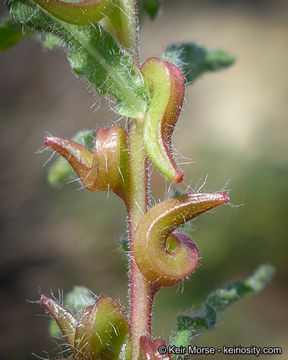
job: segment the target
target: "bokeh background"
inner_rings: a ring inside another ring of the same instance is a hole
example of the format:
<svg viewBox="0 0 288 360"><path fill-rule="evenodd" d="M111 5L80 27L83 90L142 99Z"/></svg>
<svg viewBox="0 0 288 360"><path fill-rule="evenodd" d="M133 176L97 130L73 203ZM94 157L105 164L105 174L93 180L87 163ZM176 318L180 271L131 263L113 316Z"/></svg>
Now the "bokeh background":
<svg viewBox="0 0 288 360"><path fill-rule="evenodd" d="M288 358L287 212L288 180L287 65L288 47L288 5L286 1L215 1L165 1L156 22L146 19L141 32L142 58L160 55L170 42L193 41L209 47L221 47L238 57L235 66L219 73L207 74L187 89L184 112L178 122L174 138L175 147L183 156L181 163L192 157L193 164L183 165L186 186L180 186L179 190L185 191L188 185L195 191L204 183L203 190L229 189L233 206L220 208L197 219L192 225L192 236L201 251L201 265L191 278L181 286L162 290L156 297L154 310L153 335L168 338L171 329L175 329L177 314L190 308L196 309L210 291L232 279L245 278L261 263L271 263L277 268L277 275L271 285L260 294L238 303L222 316L215 331L204 334L195 341L200 345L282 346L284 354L280 356L269 356L270 360ZM61 50L46 51L36 42L28 39L0 56L1 201L0 300L1 305L0 358L17 360L35 359L33 353L44 358L57 353L57 345L47 334L48 321L38 303L40 293L58 295L59 289L67 292L75 285L85 285L97 294L105 294L120 300L123 305L127 305L127 261L119 246L119 236L126 236L125 211L119 199L111 193L108 199L105 193L90 194L74 183L56 191L46 182L47 166L43 166L52 153L41 151L43 138L46 132L68 139L80 129L112 125L117 118L109 109L109 104L93 93L86 83L74 77ZM167 196L168 183L155 170L152 174L152 203ZM234 356L232 360L247 358ZM225 359L222 354L214 359Z"/></svg>

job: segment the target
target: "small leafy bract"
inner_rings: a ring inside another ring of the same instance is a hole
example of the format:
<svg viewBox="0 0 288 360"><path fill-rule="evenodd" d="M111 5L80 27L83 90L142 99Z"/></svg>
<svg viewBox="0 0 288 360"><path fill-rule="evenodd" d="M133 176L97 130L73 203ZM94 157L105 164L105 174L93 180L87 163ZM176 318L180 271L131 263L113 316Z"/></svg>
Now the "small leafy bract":
<svg viewBox="0 0 288 360"><path fill-rule="evenodd" d="M210 330L214 328L217 320L217 314L223 311L235 302L248 295L261 291L270 281L274 275L275 271L273 267L269 265L262 265L247 279L243 281L234 281L230 283L225 287L217 290L208 296L208 297L202 305L200 312L195 314L179 315L177 319L178 325L178 331L173 342L178 344L181 339L187 339L187 334L190 333L190 338L199 336L203 329Z"/></svg>
<svg viewBox="0 0 288 360"><path fill-rule="evenodd" d="M220 49L214 49L208 50L207 48L199 46L194 43L184 43L180 44L173 44L168 47L167 48L163 56L163 59L173 63L181 69L187 83L192 83L205 72L212 72L224 69L234 64L235 60L234 56Z"/></svg>

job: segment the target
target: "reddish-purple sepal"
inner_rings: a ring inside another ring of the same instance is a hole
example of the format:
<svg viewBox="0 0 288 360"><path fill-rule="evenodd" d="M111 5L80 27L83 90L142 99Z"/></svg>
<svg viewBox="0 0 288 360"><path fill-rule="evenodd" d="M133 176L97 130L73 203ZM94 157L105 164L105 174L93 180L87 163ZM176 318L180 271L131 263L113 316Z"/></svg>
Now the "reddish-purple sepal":
<svg viewBox="0 0 288 360"><path fill-rule="evenodd" d="M55 137L49 136L45 138L45 145L56 151L67 160L76 172L85 188L91 192L100 191L107 191L112 190L125 200L128 183L128 175L127 177L128 165L127 134L123 128L119 126L108 128L99 128L96 132L95 139L94 154L85 147L73 141L60 139Z"/></svg>
<svg viewBox="0 0 288 360"><path fill-rule="evenodd" d="M57 323L66 341L70 346L74 346L74 341L76 329L77 320L71 312L66 309L61 305L57 302L45 296L42 296L40 301L41 305L45 306L46 308Z"/></svg>
<svg viewBox="0 0 288 360"><path fill-rule="evenodd" d="M140 347L139 360L171 360L170 356L167 352L167 346L164 340L159 339L155 340L152 339L147 336L142 336L140 339ZM165 351L166 348L166 353Z"/></svg>

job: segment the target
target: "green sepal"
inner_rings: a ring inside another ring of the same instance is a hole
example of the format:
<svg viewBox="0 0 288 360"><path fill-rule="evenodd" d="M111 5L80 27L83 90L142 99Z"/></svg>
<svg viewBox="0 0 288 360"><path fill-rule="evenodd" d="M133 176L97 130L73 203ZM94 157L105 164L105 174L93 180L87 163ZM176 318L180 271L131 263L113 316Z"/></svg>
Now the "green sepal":
<svg viewBox="0 0 288 360"><path fill-rule="evenodd" d="M130 356L130 341L129 326L125 315L117 302L110 298L102 296L91 306L85 309L78 319L77 327L75 337L74 350L74 355L79 359L95 359L99 357L112 360L121 359L128 359Z"/></svg>
<svg viewBox="0 0 288 360"><path fill-rule="evenodd" d="M33 31L23 29L22 25L16 22L10 17L5 17L2 21L0 25L0 52L2 52L16 45L23 39L29 37L33 35Z"/></svg>
<svg viewBox="0 0 288 360"><path fill-rule="evenodd" d="M234 56L220 49L212 49L210 50L204 47L199 46L193 43L183 43L181 44L173 44L168 47L162 57L166 61L172 62L173 63L180 68L185 78L186 84L193 83L195 80L206 72L213 72L221 70L229 67L234 64L235 60Z"/></svg>
<svg viewBox="0 0 288 360"><path fill-rule="evenodd" d="M217 314L226 309L235 302L248 295L261 291L271 280L275 272L274 268L269 265L261 265L254 273L251 277L244 281L234 281L230 283L225 287L217 290L208 296L206 300L203 304L199 312L195 314L181 315L177 317L178 327L178 331L174 338L173 344L180 346L180 345L187 346L188 330L191 339L200 335L203 330L210 330L214 328L217 321ZM180 344L181 340L183 340L185 344Z"/></svg>
<svg viewBox="0 0 288 360"><path fill-rule="evenodd" d="M31 0L5 0L11 14L14 18L28 29L36 30L42 33L50 33L60 39L69 60L72 69L79 77L86 78L95 88L100 95L113 95L117 100L117 111L121 116L134 118L143 117L146 110L147 99L147 95L139 69L135 65L130 55L120 47L118 43L99 25L76 26L68 24L54 17L42 9Z"/></svg>
<svg viewBox="0 0 288 360"><path fill-rule="evenodd" d="M66 183L75 179L75 172L69 163L62 157L57 158L48 170L48 182L54 187L58 187L58 188L62 187ZM88 148L88 150L93 151L95 134L97 132L94 130L82 130L75 134L72 138L72 140Z"/></svg>

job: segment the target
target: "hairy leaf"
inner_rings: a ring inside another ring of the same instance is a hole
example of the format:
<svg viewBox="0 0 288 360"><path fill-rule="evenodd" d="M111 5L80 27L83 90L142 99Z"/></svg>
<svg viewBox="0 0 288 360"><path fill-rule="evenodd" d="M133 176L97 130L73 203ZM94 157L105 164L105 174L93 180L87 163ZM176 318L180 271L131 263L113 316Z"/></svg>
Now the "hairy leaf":
<svg viewBox="0 0 288 360"><path fill-rule="evenodd" d="M136 118L144 115L146 107L146 93L144 87L142 78L139 70L134 64L131 57L122 49L119 46L113 38L98 25L77 26L68 24L52 16L30 0L6 0L7 5L15 19L26 26L27 28L46 33L51 33L60 39L64 47L71 66L75 73L79 76L88 79L91 83L101 95L114 95L118 101L117 111L121 116Z"/></svg>
<svg viewBox="0 0 288 360"><path fill-rule="evenodd" d="M20 41L25 38L33 35L33 32L28 30L24 30L21 24L15 22L12 18L8 17L4 19L0 25L0 52L4 51L15 45Z"/></svg>
<svg viewBox="0 0 288 360"><path fill-rule="evenodd" d="M234 281L230 283L225 287L217 290L208 296L199 313L186 315L181 315L177 317L178 327L178 331L174 339L174 344L187 346L188 332L189 330L190 339L199 335L205 329L210 330L214 328L217 320L217 313L223 311L236 301L250 294L256 293L260 291L269 283L275 272L273 267L269 265L261 265L254 273L251 277L244 281ZM184 344L179 344L183 339Z"/></svg>
<svg viewBox="0 0 288 360"><path fill-rule="evenodd" d="M178 45L176 44L170 45L166 50L163 56L163 59L173 63L180 68L186 80L186 83L192 83L205 72L212 72L224 69L234 64L235 60L234 56L219 49L213 49L209 50L205 47L201 47L193 43L183 43Z"/></svg>

